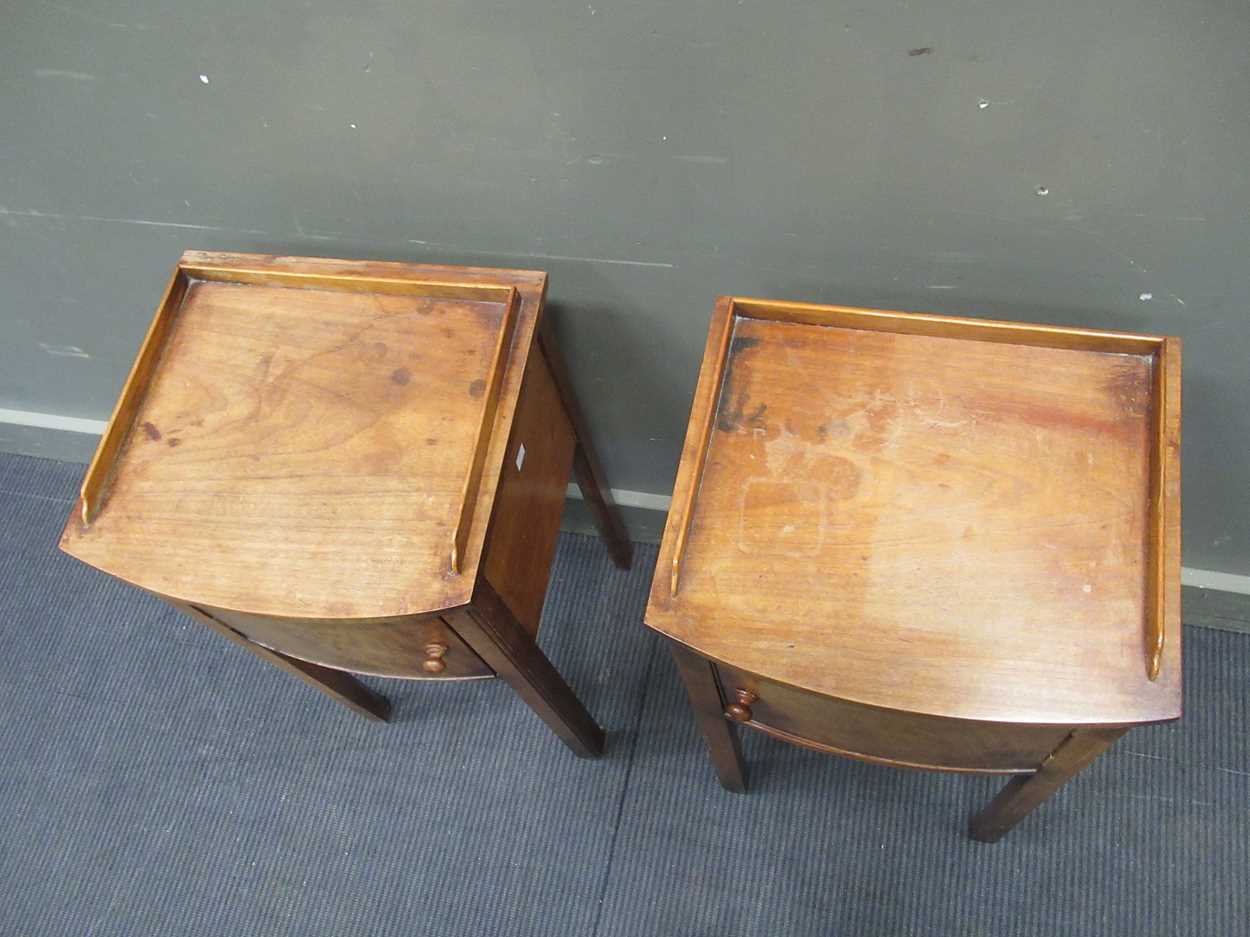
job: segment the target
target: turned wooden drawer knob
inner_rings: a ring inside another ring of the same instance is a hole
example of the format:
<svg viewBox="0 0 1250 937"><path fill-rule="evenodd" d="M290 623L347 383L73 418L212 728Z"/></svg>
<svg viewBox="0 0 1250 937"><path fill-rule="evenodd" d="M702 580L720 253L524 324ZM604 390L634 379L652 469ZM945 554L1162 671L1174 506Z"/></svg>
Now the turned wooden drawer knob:
<svg viewBox="0 0 1250 937"><path fill-rule="evenodd" d="M428 673L437 674L445 670L446 664L443 659L448 649L447 645L435 642L427 644L424 648L426 656L422 664L423 670Z"/></svg>
<svg viewBox="0 0 1250 937"><path fill-rule="evenodd" d="M733 721L742 723L751 722L753 715L750 706L760 698L748 689L738 688L735 692L735 700L726 706L725 715Z"/></svg>

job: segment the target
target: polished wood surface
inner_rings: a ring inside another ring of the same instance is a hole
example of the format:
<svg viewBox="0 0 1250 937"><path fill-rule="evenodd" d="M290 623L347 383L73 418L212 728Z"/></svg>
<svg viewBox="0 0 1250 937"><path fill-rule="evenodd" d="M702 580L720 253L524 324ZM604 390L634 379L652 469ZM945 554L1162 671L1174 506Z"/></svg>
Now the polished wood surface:
<svg viewBox="0 0 1250 937"><path fill-rule="evenodd" d="M488 533L482 566L484 574L531 637L537 635L569 480L576 440L542 351L536 343L531 349L499 485L495 513Z"/></svg>
<svg viewBox="0 0 1250 937"><path fill-rule="evenodd" d="M188 278L180 267L174 271L122 389L109 422L110 431L105 432L89 466L81 486L78 514L83 527L90 525L102 506L105 492L115 470L123 446L134 423L143 392L151 380L156 363L164 347L174 317L170 311L182 304L188 285Z"/></svg>
<svg viewBox="0 0 1250 937"><path fill-rule="evenodd" d="M518 298L514 289L502 307L500 322L494 337L494 346L485 378L477 379L469 385L469 396L481 395L483 401L469 461L469 467L460 495L458 516L453 537L450 563L452 572L458 575L464 572L469 539L490 444L490 438L495 425L504 373L509 359L512 337L516 322ZM484 381L484 389L479 383Z"/></svg>
<svg viewBox="0 0 1250 937"><path fill-rule="evenodd" d="M721 297L718 301L712 320L709 336L680 470L664 538L666 544L671 535L672 545L668 551L669 585L670 599L678 595L682 559L685 555L694 515L694 503L703 479L714 426L714 419L723 382L731 339L734 331L736 318L732 311L733 301L731 297Z"/></svg>
<svg viewBox="0 0 1250 937"><path fill-rule="evenodd" d="M188 251L176 269L62 535L62 550L155 594L232 641L369 718L386 719L390 704L348 672L412 679L461 680L500 676L580 756L601 754L605 735L535 643L568 482L576 463L595 467L577 480L597 510L613 559L628 566L629 546L567 378L550 365L559 358L553 337L537 343L547 276L536 272Z"/></svg>
<svg viewBox="0 0 1250 937"><path fill-rule="evenodd" d="M714 666L679 643L668 641L668 645L687 693L692 711L702 734L715 770L722 786L733 793L745 793L747 789L747 770L741 753L740 742L735 724L724 717L722 710L723 704Z"/></svg>
<svg viewBox="0 0 1250 937"><path fill-rule="evenodd" d="M380 677L414 679L468 679L493 677L494 673L451 628L441 614L365 619L282 618L198 605L199 610L254 642L289 656L327 667ZM426 665L430 644L437 644L444 649L437 657L442 665L432 672Z"/></svg>
<svg viewBox="0 0 1250 937"><path fill-rule="evenodd" d="M972 773L1031 773L1071 731L1066 727L1009 724L944 718L873 707L800 690L721 664L714 668L725 702L725 717L779 738L814 749L866 761L900 767Z"/></svg>
<svg viewBox="0 0 1250 937"><path fill-rule="evenodd" d="M542 292L542 280L522 279L487 301L427 294L421 281L448 271L399 265L407 271L409 293L379 292L192 279L177 310L163 307L157 318L173 317L157 373L148 381L129 426L111 425L101 451L125 435L104 506L91 523L67 525L63 548L100 569L163 594L220 607L280 616L382 617L432 611L468 601ZM498 350L509 315L507 300L521 296L510 353ZM300 261L299 270L337 269L337 262ZM458 571L450 563L457 536L466 542ZM497 433L484 432L484 415L493 412ZM399 272L390 265L373 265L362 272ZM251 258L246 271L265 265ZM280 263L274 276L292 272ZM477 507L466 510L466 491Z"/></svg>
<svg viewBox="0 0 1250 937"><path fill-rule="evenodd" d="M1157 679L1162 668L1169 638L1178 653L1181 636L1181 587L1178 570L1181 552L1180 503L1181 386L1181 341L1176 338L1165 338L1154 362L1153 393L1154 443L1151 454L1148 546L1147 550L1148 588L1151 604L1148 617L1149 626L1144 634L1147 674L1151 680Z"/></svg>
<svg viewBox="0 0 1250 937"><path fill-rule="evenodd" d="M969 831L971 838L985 842L995 842L1102 754L1128 730L1112 728L1075 730L1045 760L1034 774L1015 778L1007 784L988 806L970 820Z"/></svg>
<svg viewBox="0 0 1250 937"><path fill-rule="evenodd" d="M1171 540L1149 553L1160 529L1175 532L1179 406L1167 409L1162 441L1157 404L1176 395L1179 361L1160 338L750 300L721 300L713 320L666 533L646 617L648 625L718 661L815 693L907 712L1010 723L1115 724L1174 718L1180 713L1179 553ZM1155 679L1142 649L1156 630L1166 634ZM1164 482L1152 484L1152 462L1166 449Z"/></svg>
<svg viewBox="0 0 1250 937"><path fill-rule="evenodd" d="M713 317L645 622L667 637L717 774L726 790L744 792L746 776L735 728L742 725L804 747L897 767L1016 775L999 796L971 822L972 837L992 842L1018 823L1134 725L1177 718L1181 707L1179 536L1180 344L1172 338L763 300L722 297Z"/></svg>
<svg viewBox="0 0 1250 937"><path fill-rule="evenodd" d="M477 583L472 604L449 614L449 621L483 659L564 742L578 757L597 757L603 753L606 740L605 734L559 673L484 576Z"/></svg>

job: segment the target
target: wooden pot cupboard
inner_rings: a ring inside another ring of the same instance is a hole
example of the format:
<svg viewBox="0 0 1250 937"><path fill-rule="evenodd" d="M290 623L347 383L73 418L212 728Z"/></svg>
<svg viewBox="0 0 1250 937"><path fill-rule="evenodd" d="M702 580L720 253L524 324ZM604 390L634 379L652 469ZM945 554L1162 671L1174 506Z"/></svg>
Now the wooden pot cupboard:
<svg viewBox="0 0 1250 937"><path fill-rule="evenodd" d="M715 309L646 617L647 626L667 636L719 779L732 792L747 787L735 730L740 724L808 748L899 767L1012 775L1004 790L970 822L971 837L994 842L1134 726L1176 719L1181 713L1180 526L1180 342L1175 338L727 297Z"/></svg>
<svg viewBox="0 0 1250 937"><path fill-rule="evenodd" d="M94 567L153 593L207 626L363 715L384 721L390 704L350 673L440 681L502 677L578 756L601 754L605 735L537 645L536 638L570 472L575 476L617 566L629 568L631 549L543 312L547 275L539 272L188 251L175 269L61 537L61 549Z"/></svg>

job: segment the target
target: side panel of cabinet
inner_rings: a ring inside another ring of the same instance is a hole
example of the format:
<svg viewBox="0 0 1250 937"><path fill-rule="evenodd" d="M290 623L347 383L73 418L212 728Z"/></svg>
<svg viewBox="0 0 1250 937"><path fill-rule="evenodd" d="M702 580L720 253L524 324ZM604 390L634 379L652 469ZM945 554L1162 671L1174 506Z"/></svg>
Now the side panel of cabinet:
<svg viewBox="0 0 1250 937"><path fill-rule="evenodd" d="M486 543L483 567L486 579L505 602L512 613L533 637L537 634L571 471L575 444L574 433L539 345L535 342L530 351Z"/></svg>

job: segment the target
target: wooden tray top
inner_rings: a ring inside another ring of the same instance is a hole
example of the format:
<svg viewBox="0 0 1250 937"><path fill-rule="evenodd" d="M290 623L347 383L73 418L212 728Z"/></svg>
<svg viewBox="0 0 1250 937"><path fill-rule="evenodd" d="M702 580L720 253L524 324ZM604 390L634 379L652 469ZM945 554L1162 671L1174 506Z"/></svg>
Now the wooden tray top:
<svg viewBox="0 0 1250 937"><path fill-rule="evenodd" d="M813 692L916 713L997 721L1066 724L1113 724L1176 718L1180 713L1179 509L1180 349L1177 339L723 297L713 321L646 620L650 626L723 663Z"/></svg>
<svg viewBox="0 0 1250 937"><path fill-rule="evenodd" d="M87 563L162 595L226 609L290 617L357 618L408 615L463 604L469 600L546 278L539 272L190 252L178 264L84 484L81 498L63 533L62 548Z"/></svg>

